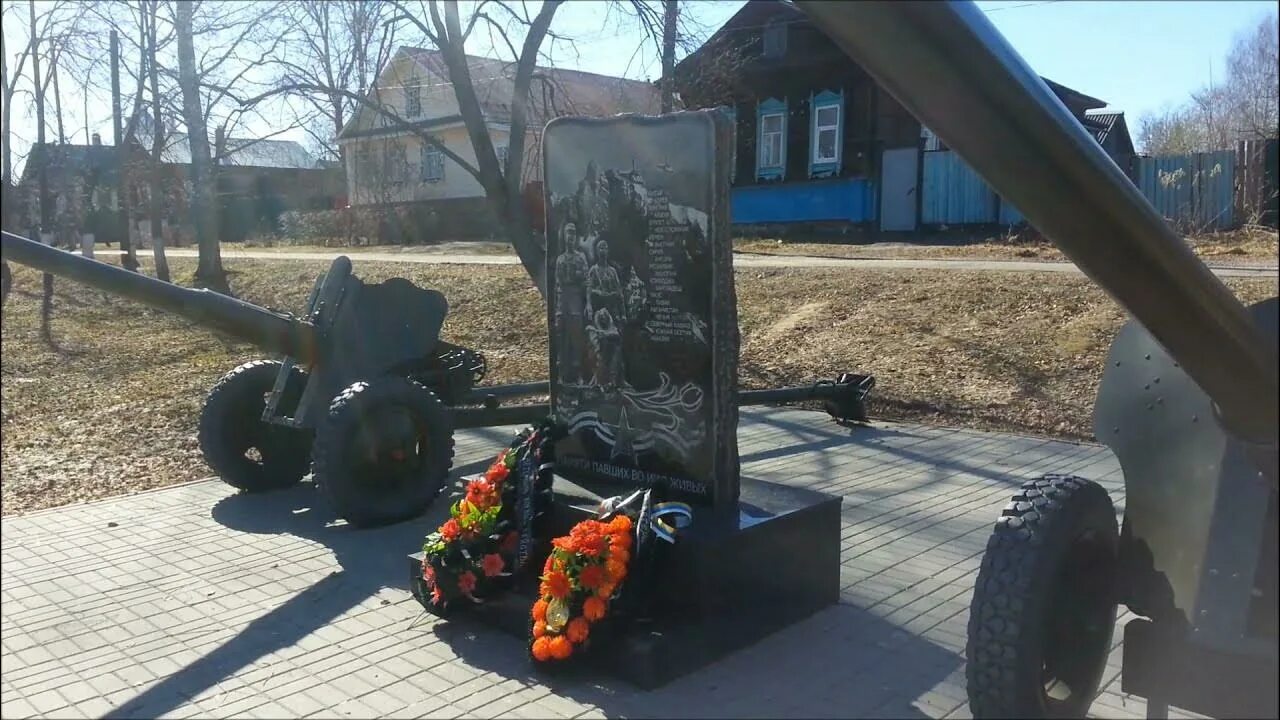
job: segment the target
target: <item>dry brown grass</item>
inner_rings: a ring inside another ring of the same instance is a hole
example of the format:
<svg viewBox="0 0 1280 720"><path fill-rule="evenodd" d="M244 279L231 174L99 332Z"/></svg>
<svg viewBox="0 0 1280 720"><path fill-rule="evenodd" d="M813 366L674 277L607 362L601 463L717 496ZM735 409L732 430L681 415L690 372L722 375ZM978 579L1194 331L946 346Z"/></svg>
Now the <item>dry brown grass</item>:
<svg viewBox="0 0 1280 720"><path fill-rule="evenodd" d="M735 250L741 252L845 258L1022 260L1064 262L1066 257L1058 248L1032 231L1021 235L999 236L967 244L929 244L930 236L920 236L917 243L858 245L812 242L786 242L775 239L743 239L735 242ZM1276 265L1280 258L1280 237L1275 230L1249 227L1229 232L1207 234L1185 238L1194 252L1208 262L1223 265ZM932 242L941 242L933 237Z"/></svg>
<svg viewBox="0 0 1280 720"><path fill-rule="evenodd" d="M802 383L848 370L873 373L878 381L871 408L874 416L1074 438L1089 438L1091 403L1107 348L1123 317L1113 303L1083 278L1054 274L917 271L777 269L739 271L738 287L743 346L740 372L744 388ZM195 424L205 392L227 370L260 354L252 347L222 338L182 320L67 282L58 281L53 330L61 351L52 350L39 338L39 274L15 267L15 289L4 309L2 362L3 512L9 514L162 486L209 476L195 443ZM356 258L356 272L372 281L399 274L444 292L453 307L444 329L445 339L484 351L490 359L490 382L532 381L546 378L546 327L540 301L518 267L365 263ZM299 310L323 262L231 260L233 290L242 298L281 309ZM1232 280L1228 282L1244 300L1253 301L1276 294L1275 280ZM195 261L174 259L174 277L189 283Z"/></svg>
<svg viewBox="0 0 1280 720"><path fill-rule="evenodd" d="M509 243L490 241L455 241L417 245L368 245L354 246L338 243L323 244L275 240L252 239L242 243L223 245L223 250L232 252L241 250L257 252L266 252L287 254L291 252L328 252L341 251L348 254L372 253L381 254L446 254L515 255L514 249Z"/></svg>

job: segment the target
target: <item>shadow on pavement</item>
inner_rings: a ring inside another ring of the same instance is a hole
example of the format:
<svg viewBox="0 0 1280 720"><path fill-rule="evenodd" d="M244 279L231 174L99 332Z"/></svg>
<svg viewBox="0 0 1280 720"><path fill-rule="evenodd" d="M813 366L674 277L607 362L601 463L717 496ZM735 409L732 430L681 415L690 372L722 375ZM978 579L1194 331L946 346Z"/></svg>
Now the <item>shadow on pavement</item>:
<svg viewBox="0 0 1280 720"><path fill-rule="evenodd" d="M262 494L237 493L219 501L212 509L213 520L234 531L258 534L288 534L317 542L332 551L339 569L249 623L241 632L208 654L153 685L105 716L110 718L155 717L175 709L263 657L293 645L385 588L406 588L405 555L420 546L429 529L441 524L448 511L447 502L436 501L422 517L382 528L360 530L335 522L335 518L311 482L303 482L291 489ZM487 460L455 468L452 477L480 472L487 464ZM453 491L449 485L442 494Z"/></svg>
<svg viewBox="0 0 1280 720"><path fill-rule="evenodd" d="M646 692L594 669L589 661L578 667L547 672L532 668L521 641L463 615L424 629L448 643L458 656L470 665L525 684L542 683L556 695L596 707L608 717L877 717L910 718L939 717L964 702L932 691L963 665L959 656L855 606L839 603L756 644L658 689ZM928 714L915 704L927 702Z"/></svg>

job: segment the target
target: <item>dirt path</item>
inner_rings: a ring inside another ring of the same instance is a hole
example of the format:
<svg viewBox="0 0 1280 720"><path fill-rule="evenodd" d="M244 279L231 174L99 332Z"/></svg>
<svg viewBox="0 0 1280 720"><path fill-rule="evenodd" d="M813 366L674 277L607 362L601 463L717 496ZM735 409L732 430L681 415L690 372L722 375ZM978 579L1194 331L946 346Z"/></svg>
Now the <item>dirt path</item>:
<svg viewBox="0 0 1280 720"><path fill-rule="evenodd" d="M934 269L980 271L1082 273L1074 263L1060 262L999 260L872 258L840 258L788 255L759 254L735 252L734 265L739 268L810 268L926 270ZM378 262L436 264L519 265L519 259L513 255L454 253L415 253L347 252L335 249L331 251L223 250L222 257L228 259L304 260L331 260L345 253L358 262ZM1280 272L1275 266L1265 267L1216 264L1209 266L1220 277L1275 278ZM177 258L194 258L198 253L192 249L170 249L166 255Z"/></svg>

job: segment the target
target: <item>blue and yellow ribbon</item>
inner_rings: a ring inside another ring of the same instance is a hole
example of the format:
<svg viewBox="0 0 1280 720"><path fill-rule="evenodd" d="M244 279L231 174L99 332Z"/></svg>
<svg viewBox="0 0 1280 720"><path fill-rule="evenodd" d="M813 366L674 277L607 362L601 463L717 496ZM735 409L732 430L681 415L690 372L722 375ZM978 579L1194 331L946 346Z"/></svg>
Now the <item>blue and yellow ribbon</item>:
<svg viewBox="0 0 1280 720"><path fill-rule="evenodd" d="M691 525L693 519L691 506L686 503L673 501L659 503L653 506L650 515L650 524L656 536L669 543L675 543L677 532Z"/></svg>

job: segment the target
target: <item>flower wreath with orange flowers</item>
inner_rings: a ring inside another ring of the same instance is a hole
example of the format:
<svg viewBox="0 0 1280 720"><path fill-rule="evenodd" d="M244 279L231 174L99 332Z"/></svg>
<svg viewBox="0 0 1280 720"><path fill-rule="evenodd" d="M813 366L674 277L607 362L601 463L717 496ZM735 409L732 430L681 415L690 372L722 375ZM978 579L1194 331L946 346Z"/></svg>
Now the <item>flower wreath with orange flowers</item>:
<svg viewBox="0 0 1280 720"><path fill-rule="evenodd" d="M530 611L529 655L539 664L562 661L584 653L590 648L593 634L599 636L624 597L623 584L647 584L650 564L654 538L674 543L676 532L692 519L692 510L682 502L652 503L652 490L640 490L626 499L610 498L603 502L597 519L584 520L573 527L568 535L553 540L551 553L544 564L538 598ZM640 609L630 602L631 615Z"/></svg>
<svg viewBox="0 0 1280 720"><path fill-rule="evenodd" d="M501 452L483 475L469 479L465 484L465 493L451 505L449 519L424 540L421 582L415 584L414 593L428 611L441 616L458 606L479 603L506 589L513 575L525 566L534 544L535 526L550 505L554 440L560 435L557 425L547 421L520 432L508 448Z"/></svg>

